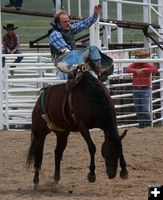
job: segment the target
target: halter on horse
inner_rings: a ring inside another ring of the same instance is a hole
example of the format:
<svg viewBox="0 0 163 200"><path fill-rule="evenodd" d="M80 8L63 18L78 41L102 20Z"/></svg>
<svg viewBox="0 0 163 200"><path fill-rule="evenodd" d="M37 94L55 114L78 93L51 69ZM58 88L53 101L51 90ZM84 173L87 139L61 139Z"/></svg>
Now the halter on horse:
<svg viewBox="0 0 163 200"><path fill-rule="evenodd" d="M111 98L109 92L102 82L95 78L87 69L84 65L80 65L71 73L71 77L66 84L64 84L49 86L41 95L37 101L33 110L32 117L32 139L27 158L27 162L29 166L34 161L35 174L33 179L34 185L34 189L39 189L39 173L41 169L43 154L44 143L46 137L51 131L55 132L57 139L57 144L55 150L55 168L54 179L55 183L58 183L60 179L60 166L63 154L64 151L67 145L68 137L71 131L75 132L79 131L87 143L90 156L90 161L89 172L87 177L89 182L93 182L96 180L95 167L95 156L96 148L90 136L89 130L95 128L100 128L104 133L105 139L101 149L102 155L104 158L106 167L106 171L109 178L113 178L116 176L119 159L121 170L120 174L121 178L127 178L128 174L126 167L126 163L123 154L122 145L121 141L127 131L125 130L121 137L119 136L117 126L115 109ZM42 115L46 116L46 121L42 116ZM49 122L52 126L49 126Z"/></svg>

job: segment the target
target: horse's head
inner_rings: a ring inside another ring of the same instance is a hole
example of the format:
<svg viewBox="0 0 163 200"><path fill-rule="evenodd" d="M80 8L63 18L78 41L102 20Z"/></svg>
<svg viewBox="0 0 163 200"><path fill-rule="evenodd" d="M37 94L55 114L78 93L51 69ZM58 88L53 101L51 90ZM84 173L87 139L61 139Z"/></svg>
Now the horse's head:
<svg viewBox="0 0 163 200"><path fill-rule="evenodd" d="M68 72L67 88L69 90L70 90L79 83L79 82L82 78L84 74L88 71L89 71L89 66L86 64L81 64L76 66Z"/></svg>
<svg viewBox="0 0 163 200"><path fill-rule="evenodd" d="M126 164L123 156L121 140L123 139L127 132L127 130L124 130L123 134L116 139L105 140L105 141L102 146L102 156L104 157L106 166L106 170L107 174L110 179L114 178L116 176L118 163L118 157L120 160L120 165L122 169L120 174L121 178L127 178L128 173L126 169Z"/></svg>

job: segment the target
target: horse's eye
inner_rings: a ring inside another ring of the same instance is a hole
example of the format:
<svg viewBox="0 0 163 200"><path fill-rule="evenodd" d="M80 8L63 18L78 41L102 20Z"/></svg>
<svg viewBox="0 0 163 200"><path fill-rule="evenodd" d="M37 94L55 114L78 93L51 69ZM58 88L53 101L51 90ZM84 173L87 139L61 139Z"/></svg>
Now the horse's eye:
<svg viewBox="0 0 163 200"><path fill-rule="evenodd" d="M83 72L87 71L87 69L86 65L82 65L82 70Z"/></svg>

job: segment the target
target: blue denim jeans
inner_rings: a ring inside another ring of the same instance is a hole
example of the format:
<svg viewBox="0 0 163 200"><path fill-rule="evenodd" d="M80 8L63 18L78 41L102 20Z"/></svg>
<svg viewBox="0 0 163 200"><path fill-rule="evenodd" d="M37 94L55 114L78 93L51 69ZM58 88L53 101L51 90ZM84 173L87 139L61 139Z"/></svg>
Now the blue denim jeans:
<svg viewBox="0 0 163 200"><path fill-rule="evenodd" d="M92 61L97 60L101 60L101 56L99 50L96 46L92 45L90 46L89 46L80 50L83 55L84 60L87 60L88 58Z"/></svg>
<svg viewBox="0 0 163 200"><path fill-rule="evenodd" d="M86 60L89 58L90 61L101 60L101 56L98 48L97 47L92 45L93 46L89 46L80 50L83 56L83 59ZM67 78L67 73L63 72L59 72L58 75L61 80L66 80Z"/></svg>
<svg viewBox="0 0 163 200"><path fill-rule="evenodd" d="M135 87L134 87L133 91L133 95L135 107L137 115L138 123L139 123L139 127L142 128L146 127L151 126L151 113L150 106L151 92L151 88L149 87L147 87L139 89Z"/></svg>
<svg viewBox="0 0 163 200"><path fill-rule="evenodd" d="M68 74L64 72L60 71L58 71L57 74L60 80L67 80L68 78Z"/></svg>
<svg viewBox="0 0 163 200"><path fill-rule="evenodd" d="M17 57L14 62L15 63L20 63L23 58L24 57ZM5 64L5 57L3 57L2 60L2 65L4 68ZM14 54L21 54L20 48L19 50L18 48ZM2 50L2 54L7 54L7 51L6 50Z"/></svg>
<svg viewBox="0 0 163 200"><path fill-rule="evenodd" d="M15 0L15 7L21 7L23 2L23 0Z"/></svg>

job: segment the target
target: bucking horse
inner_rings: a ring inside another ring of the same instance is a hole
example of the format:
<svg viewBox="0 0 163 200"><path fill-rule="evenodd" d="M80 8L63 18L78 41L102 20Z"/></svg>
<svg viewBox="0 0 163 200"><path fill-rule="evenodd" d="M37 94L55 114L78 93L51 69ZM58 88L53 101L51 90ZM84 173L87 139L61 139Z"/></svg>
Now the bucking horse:
<svg viewBox="0 0 163 200"><path fill-rule="evenodd" d="M57 85L51 85L44 89L37 101L32 112L31 141L27 157L27 163L29 166L33 163L35 171L33 181L35 190L39 189L39 176L42 164L44 144L46 136L52 131L55 132L57 141L55 151L55 163L54 182L58 183L60 179L60 167L63 153L66 148L69 134L72 132L80 132L86 142L90 156L89 172L87 178L89 182L95 182L96 178L95 167L95 156L96 148L91 138L90 130L97 128L101 129L104 133L104 141L101 148L101 152L105 161L107 177L111 179L115 177L117 172L118 160L121 168L120 177L124 179L128 178L128 172L126 166L126 162L124 158L122 146L122 140L128 130L124 130L121 136L118 132L115 108L109 92L105 85L99 80L88 70L86 65L79 65L71 74L70 79L65 83Z"/></svg>

